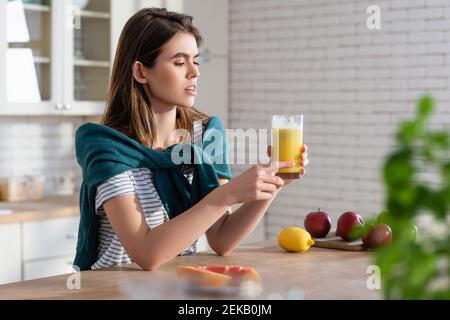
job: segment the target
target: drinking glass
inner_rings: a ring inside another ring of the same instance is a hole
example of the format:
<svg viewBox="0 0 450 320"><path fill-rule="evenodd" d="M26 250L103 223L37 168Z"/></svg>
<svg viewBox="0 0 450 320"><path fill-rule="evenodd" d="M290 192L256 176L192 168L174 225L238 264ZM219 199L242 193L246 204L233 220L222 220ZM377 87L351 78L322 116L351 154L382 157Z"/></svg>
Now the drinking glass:
<svg viewBox="0 0 450 320"><path fill-rule="evenodd" d="M282 168L277 171L276 175L284 179L296 179L300 178L300 171L302 167L300 163L301 159L301 150L303 142L303 114L297 115L272 115L272 146L271 157L272 161L288 161L293 162L295 166L288 168Z"/></svg>

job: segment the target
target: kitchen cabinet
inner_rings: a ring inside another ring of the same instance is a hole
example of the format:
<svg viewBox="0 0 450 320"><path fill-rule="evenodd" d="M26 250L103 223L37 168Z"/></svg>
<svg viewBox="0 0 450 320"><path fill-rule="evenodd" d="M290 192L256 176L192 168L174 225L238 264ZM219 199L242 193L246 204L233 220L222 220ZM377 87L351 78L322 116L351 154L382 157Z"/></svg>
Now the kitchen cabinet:
<svg viewBox="0 0 450 320"><path fill-rule="evenodd" d="M10 224L0 225L0 251L2 256L1 260L0 275L0 284L20 281L22 280L21 275L21 240L20 223L12 223Z"/></svg>
<svg viewBox="0 0 450 320"><path fill-rule="evenodd" d="M28 221L20 223L0 224L0 249L2 253L2 267L0 270L0 283L17 282L15 281L27 280L72 272L72 265L76 250L77 235L79 220L79 216L50 219L39 221Z"/></svg>
<svg viewBox="0 0 450 320"><path fill-rule="evenodd" d="M199 80L199 94L195 103L199 108L209 114L219 116L227 126L228 119L228 0L203 1L199 0L168 0L164 1L144 0L0 0L0 115L64 115L99 116L104 112L107 88L118 39L124 24L135 11L142 7L160 6L192 15L205 40L205 46L201 50L201 76ZM211 12L215 12L215 20L210 20Z"/></svg>
<svg viewBox="0 0 450 320"><path fill-rule="evenodd" d="M103 114L110 72L118 36L126 19L134 13L134 0L131 4L121 0L0 0L0 115L78 115L89 116Z"/></svg>
<svg viewBox="0 0 450 320"><path fill-rule="evenodd" d="M75 254L79 221L78 193L77 195L51 197L41 200L21 202L0 202L0 210L8 208L14 212L8 215L0 216L0 249L2 253L2 266L0 270L0 283L6 283L32 279L72 272L72 265Z"/></svg>
<svg viewBox="0 0 450 320"><path fill-rule="evenodd" d="M22 237L23 276L23 280L27 280L59 274L63 274L71 271L76 249L77 235L79 221L79 217L69 217L65 218L53 219L40 221L24 222L22 230Z"/></svg>
<svg viewBox="0 0 450 320"><path fill-rule="evenodd" d="M74 256L76 245L78 227L79 221L79 217L70 217L66 218L62 218L39 221L24 222L22 230L23 234L22 238L23 242L23 257L24 261L36 260L61 256L72 254Z"/></svg>
<svg viewBox="0 0 450 320"><path fill-rule="evenodd" d="M54 258L40 260L24 262L23 265L24 274L23 276L23 280L30 280L40 278L48 277L73 272L72 266L74 257L74 255L65 256Z"/></svg>

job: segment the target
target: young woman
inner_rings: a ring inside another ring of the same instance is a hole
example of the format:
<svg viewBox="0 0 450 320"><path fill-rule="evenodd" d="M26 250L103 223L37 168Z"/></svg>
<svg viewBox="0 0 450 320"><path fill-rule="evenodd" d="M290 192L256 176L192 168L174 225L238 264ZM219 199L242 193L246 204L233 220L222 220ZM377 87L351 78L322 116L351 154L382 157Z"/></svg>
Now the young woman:
<svg viewBox="0 0 450 320"><path fill-rule="evenodd" d="M196 240L205 232L210 247L219 255L228 255L252 232L283 185L290 182L275 176L276 168L289 167L291 163L270 163L266 165L255 165L232 180L228 163L215 166L184 164L176 170L165 155L166 151L179 143L201 144L205 130L214 125L224 132L218 117L210 117L193 107L199 74L199 48L202 40L198 31L192 24L192 17L158 8L142 9L129 19L121 34L114 63L106 111L100 125L83 126L77 133L77 158L83 170L83 180L81 199L81 219L75 264L82 269L94 269L133 262L150 271L178 255L196 253ZM179 215L169 214L184 199L191 199L178 192L181 188L188 193L198 190L185 207L178 206ZM173 133L178 129L185 129L192 135L179 140ZM303 166L307 165L306 145L302 151ZM191 184L192 188L185 186L177 171ZM243 204L231 215L230 205Z"/></svg>

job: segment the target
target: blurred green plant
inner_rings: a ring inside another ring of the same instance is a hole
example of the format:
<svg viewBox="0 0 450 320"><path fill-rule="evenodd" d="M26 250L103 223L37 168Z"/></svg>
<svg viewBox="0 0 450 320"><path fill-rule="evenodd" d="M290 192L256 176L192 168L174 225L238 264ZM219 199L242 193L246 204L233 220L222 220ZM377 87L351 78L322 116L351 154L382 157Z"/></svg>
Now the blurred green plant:
<svg viewBox="0 0 450 320"><path fill-rule="evenodd" d="M393 241L390 245L374 251L375 263L380 266L383 296L387 299L450 299L450 234L449 230L450 212L450 133L444 130L434 132L428 127L429 119L434 111L434 100L427 95L418 100L416 118L401 123L396 134L396 145L384 162L383 171L386 196L386 209L381 216L382 220L390 225L393 233ZM440 181L434 184L421 179L420 173L430 171L438 173ZM415 224L418 219L425 216L430 222L426 229L419 226L419 238L416 242ZM441 232L434 232L432 226L436 226Z"/></svg>

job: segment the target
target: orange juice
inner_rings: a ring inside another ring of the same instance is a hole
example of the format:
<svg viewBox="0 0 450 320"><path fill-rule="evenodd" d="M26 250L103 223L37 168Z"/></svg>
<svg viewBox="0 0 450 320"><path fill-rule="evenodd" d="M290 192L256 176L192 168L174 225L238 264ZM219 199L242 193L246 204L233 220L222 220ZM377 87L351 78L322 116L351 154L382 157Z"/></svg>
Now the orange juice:
<svg viewBox="0 0 450 320"><path fill-rule="evenodd" d="M272 131L272 161L290 161L296 164L294 167L279 169L277 175L283 178L299 178L299 172L301 168L300 164L303 133L302 128L274 128Z"/></svg>

